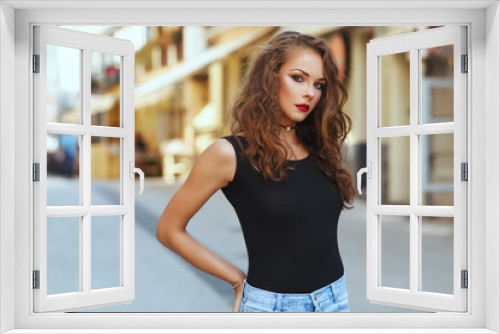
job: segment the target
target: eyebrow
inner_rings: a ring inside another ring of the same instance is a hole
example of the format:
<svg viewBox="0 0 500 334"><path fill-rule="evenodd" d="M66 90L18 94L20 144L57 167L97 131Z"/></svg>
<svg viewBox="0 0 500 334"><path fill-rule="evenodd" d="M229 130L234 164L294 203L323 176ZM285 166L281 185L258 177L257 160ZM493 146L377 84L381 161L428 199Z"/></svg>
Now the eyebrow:
<svg viewBox="0 0 500 334"><path fill-rule="evenodd" d="M310 76L307 72L301 69L293 69L290 71L297 70L301 72L308 77ZM326 79L324 78L319 78L318 81L326 81Z"/></svg>

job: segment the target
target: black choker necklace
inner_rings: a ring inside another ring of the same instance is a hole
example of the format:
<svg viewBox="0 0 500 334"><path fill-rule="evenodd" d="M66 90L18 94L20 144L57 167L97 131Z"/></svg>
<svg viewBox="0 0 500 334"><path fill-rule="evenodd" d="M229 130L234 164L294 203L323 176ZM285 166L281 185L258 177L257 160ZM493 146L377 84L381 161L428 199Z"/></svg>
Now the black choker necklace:
<svg viewBox="0 0 500 334"><path fill-rule="evenodd" d="M287 126L279 124L279 126L284 127L285 129L285 131L289 131L293 129L295 129L298 127L294 126Z"/></svg>

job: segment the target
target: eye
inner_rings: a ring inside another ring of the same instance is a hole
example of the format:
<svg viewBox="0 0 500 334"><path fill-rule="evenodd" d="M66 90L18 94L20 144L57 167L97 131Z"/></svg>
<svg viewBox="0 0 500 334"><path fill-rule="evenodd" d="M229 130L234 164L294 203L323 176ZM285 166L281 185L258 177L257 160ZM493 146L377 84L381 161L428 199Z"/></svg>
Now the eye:
<svg viewBox="0 0 500 334"><path fill-rule="evenodd" d="M304 81L303 80L303 78L299 75L292 75L292 77L295 81L300 82Z"/></svg>
<svg viewBox="0 0 500 334"><path fill-rule="evenodd" d="M325 85L322 83L315 83L315 88L319 89L323 89Z"/></svg>

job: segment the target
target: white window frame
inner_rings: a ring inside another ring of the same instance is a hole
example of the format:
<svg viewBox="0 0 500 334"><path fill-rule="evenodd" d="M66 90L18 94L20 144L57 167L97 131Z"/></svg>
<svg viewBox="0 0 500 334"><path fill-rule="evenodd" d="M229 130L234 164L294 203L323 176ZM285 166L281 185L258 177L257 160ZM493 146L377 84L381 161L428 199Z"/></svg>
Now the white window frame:
<svg viewBox="0 0 500 334"><path fill-rule="evenodd" d="M251 332L340 333L349 328L351 333L379 333L416 333L414 328L419 328L419 333L500 333L499 263L500 243L500 174L498 168L500 161L499 109L500 71L500 9L497 1L429 2L407 1L401 2L367 1L282 1L260 2L242 1L229 3L180 1L144 2L138 5L131 1L115 3L102 0L97 2L5 1L0 4L0 69L2 73L0 80L0 233L0 332L23 333L59 332L70 333L84 328L89 333L119 332L123 328L128 333L220 333ZM468 122L469 181L468 226L468 266L469 270L468 313L409 313L287 314L205 314L153 313L119 314L95 313L34 314L31 284L32 255L32 199L31 166L33 125L32 120L32 95L31 68L32 26L38 24L87 25L297 25L297 21L302 25L376 26L381 25L429 25L460 24L468 26L469 35ZM128 5L131 9L101 9ZM151 9L136 10L137 6Z"/></svg>
<svg viewBox="0 0 500 334"><path fill-rule="evenodd" d="M39 271L40 281L39 288L34 290L34 308L37 313L62 310L72 311L97 307L130 303L135 297L135 183L131 175L135 162L134 133L135 125L134 92L135 53L134 46L130 41L107 36L98 35L51 26L35 26L34 31L34 54L38 54L40 58L39 73L33 74L34 90L34 162L39 163L39 181L33 184L34 212L34 269ZM80 114L80 124L70 124L54 122L47 122L46 114L48 61L47 46L52 44L61 47L72 48L79 56L79 70L82 76L79 106ZM70 217L78 221L79 226L80 262L79 292L48 294L47 269L48 265L47 248L48 220L53 217ZM66 134L78 136L80 151L79 195L80 203L74 206L47 206L47 155L46 138L47 134ZM91 61L93 52L118 56L120 69L120 123L119 127L97 126L91 124ZM91 274L91 247L92 221L92 216L111 216L119 221L118 237L120 241L119 258L119 286L102 289L92 289ZM120 142L120 178L118 182L120 187L120 202L114 205L92 205L91 196L92 181L91 172L91 136L103 138L118 138Z"/></svg>
<svg viewBox="0 0 500 334"><path fill-rule="evenodd" d="M422 31L397 35L370 41L367 48L367 162L370 169L367 183L367 297L371 302L420 309L430 311L448 311L463 312L467 310L467 289L461 288L461 270L467 270L467 245L466 241L467 215L467 190L468 182L461 181L461 163L467 163L467 134L466 127L467 105L467 85L468 73L461 73L461 56L467 53L467 34L466 27L461 25L451 25ZM422 72L420 50L445 46L453 46L453 119L449 122L429 124L421 117L420 100L424 98L421 86ZM451 217L453 224L453 274L452 294L430 292L422 289L422 218L427 217ZM420 200L422 193L421 186L423 170L422 159L426 157L422 148L425 135L449 134L453 136L453 192L454 203L450 206L422 205ZM405 53L409 54L410 91L409 106L409 121L408 125L388 126L381 123L383 111L380 91L384 79L383 74L382 57ZM409 162L409 205L387 205L382 202L381 175L381 154L382 138L408 138ZM382 283L382 250L385 246L382 236L383 220L390 215L399 216L408 223L409 261L409 288L395 288Z"/></svg>

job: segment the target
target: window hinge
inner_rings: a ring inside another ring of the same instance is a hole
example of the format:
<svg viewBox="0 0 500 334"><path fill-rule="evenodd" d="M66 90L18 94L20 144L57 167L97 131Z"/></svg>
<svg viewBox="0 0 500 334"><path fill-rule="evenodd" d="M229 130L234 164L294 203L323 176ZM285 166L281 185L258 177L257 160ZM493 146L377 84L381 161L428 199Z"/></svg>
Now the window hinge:
<svg viewBox="0 0 500 334"><path fill-rule="evenodd" d="M468 73L468 56L466 55L461 55L461 73Z"/></svg>
<svg viewBox="0 0 500 334"><path fill-rule="evenodd" d="M466 270L461 270L461 288L468 288L468 271Z"/></svg>
<svg viewBox="0 0 500 334"><path fill-rule="evenodd" d="M36 54L34 55L33 56L33 73L40 73L40 55Z"/></svg>
<svg viewBox="0 0 500 334"><path fill-rule="evenodd" d="M40 163L34 163L33 166L33 181L38 182L40 181Z"/></svg>
<svg viewBox="0 0 500 334"><path fill-rule="evenodd" d="M34 270L33 273L33 289L39 289L40 287L40 271L38 270Z"/></svg>
<svg viewBox="0 0 500 334"><path fill-rule="evenodd" d="M468 164L466 163L461 163L461 181L468 181Z"/></svg>

